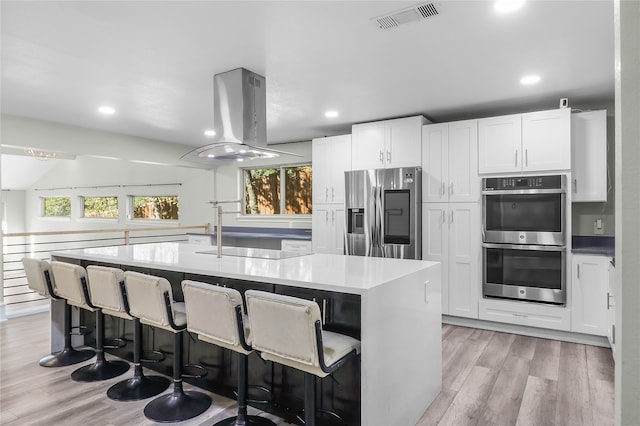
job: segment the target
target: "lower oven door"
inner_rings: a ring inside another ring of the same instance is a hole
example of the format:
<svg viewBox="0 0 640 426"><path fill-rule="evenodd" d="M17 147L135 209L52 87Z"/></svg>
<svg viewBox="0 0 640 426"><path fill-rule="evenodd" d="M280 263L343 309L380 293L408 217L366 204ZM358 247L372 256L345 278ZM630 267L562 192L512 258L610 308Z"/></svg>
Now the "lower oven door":
<svg viewBox="0 0 640 426"><path fill-rule="evenodd" d="M517 245L483 243L483 296L558 304L566 304L566 246L556 246Z"/></svg>

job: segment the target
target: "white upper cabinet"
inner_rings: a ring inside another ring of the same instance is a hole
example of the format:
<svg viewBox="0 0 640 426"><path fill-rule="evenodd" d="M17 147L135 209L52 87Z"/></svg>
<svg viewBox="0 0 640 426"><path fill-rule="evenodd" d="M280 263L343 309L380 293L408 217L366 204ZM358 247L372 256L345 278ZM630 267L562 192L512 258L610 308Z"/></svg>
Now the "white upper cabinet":
<svg viewBox="0 0 640 426"><path fill-rule="evenodd" d="M477 120L468 120L449 123L433 124L423 126L422 136L423 202L476 202L479 198L480 181L477 168L478 161Z"/></svg>
<svg viewBox="0 0 640 426"><path fill-rule="evenodd" d="M572 202L607 202L607 143L606 110L598 110L571 114L572 162L573 179L572 186Z"/></svg>
<svg viewBox="0 0 640 426"><path fill-rule="evenodd" d="M522 167L523 171L571 170L571 109L561 109L523 114L522 119L522 134L523 162Z"/></svg>
<svg viewBox="0 0 640 426"><path fill-rule="evenodd" d="M342 135L333 137L319 138L312 141L313 185L313 204L330 203L344 203L345 194L344 173L346 171L351 170L351 135Z"/></svg>
<svg viewBox="0 0 640 426"><path fill-rule="evenodd" d="M571 130L570 109L552 110L488 118L479 120L478 148L479 152L478 170L480 174L499 173L534 172L557 170L569 170L571 166Z"/></svg>
<svg viewBox="0 0 640 426"><path fill-rule="evenodd" d="M504 116L481 119L478 122L478 148L479 156L478 169L479 173L504 173L521 171L522 165L521 157L522 135L522 125L521 114Z"/></svg>
<svg viewBox="0 0 640 426"><path fill-rule="evenodd" d="M415 167L420 166L421 150L421 138L422 126L428 122L423 116L416 116L404 118L352 125L352 170L404 167Z"/></svg>

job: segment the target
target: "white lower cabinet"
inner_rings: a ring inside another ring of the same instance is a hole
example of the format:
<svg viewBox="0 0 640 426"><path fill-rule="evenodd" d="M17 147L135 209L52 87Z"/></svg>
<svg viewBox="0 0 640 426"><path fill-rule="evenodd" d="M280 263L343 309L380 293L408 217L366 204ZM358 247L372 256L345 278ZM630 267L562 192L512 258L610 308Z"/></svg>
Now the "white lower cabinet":
<svg viewBox="0 0 640 426"><path fill-rule="evenodd" d="M574 254L572 262L571 292L572 308L572 331L594 335L607 336L607 313L609 270L609 257L600 255Z"/></svg>
<svg viewBox="0 0 640 426"><path fill-rule="evenodd" d="M491 299L481 299L479 303L479 318L483 320L556 330L570 331L571 319L570 310L564 307L559 307L542 304Z"/></svg>
<svg viewBox="0 0 640 426"><path fill-rule="evenodd" d="M479 207L478 203L423 203L423 259L442 263L442 308L443 314L478 319L478 303L481 289L480 256L481 241Z"/></svg>
<svg viewBox="0 0 640 426"><path fill-rule="evenodd" d="M312 244L314 253L325 253L344 254L344 233L345 213L343 204L320 204L313 206L312 223Z"/></svg>

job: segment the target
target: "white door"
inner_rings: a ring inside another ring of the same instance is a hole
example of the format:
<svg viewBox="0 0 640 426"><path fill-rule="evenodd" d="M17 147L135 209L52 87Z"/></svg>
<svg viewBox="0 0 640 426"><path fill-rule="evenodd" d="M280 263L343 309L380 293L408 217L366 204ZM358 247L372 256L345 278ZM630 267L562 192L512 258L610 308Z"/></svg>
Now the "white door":
<svg viewBox="0 0 640 426"><path fill-rule="evenodd" d="M571 109L560 109L522 114L522 123L523 171L567 170L571 169Z"/></svg>
<svg viewBox="0 0 640 426"><path fill-rule="evenodd" d="M422 136L422 192L423 202L438 202L447 201L448 179L448 153L449 123L423 125Z"/></svg>
<svg viewBox="0 0 640 426"><path fill-rule="evenodd" d="M376 169L384 167L385 149L385 125L382 123L369 123L365 124L352 126L352 170Z"/></svg>
<svg viewBox="0 0 640 426"><path fill-rule="evenodd" d="M606 336L607 312L608 268L608 258L604 256L590 255L573 255L572 270L572 331L595 335Z"/></svg>
<svg viewBox="0 0 640 426"><path fill-rule="evenodd" d="M421 158L421 142L422 124L419 117L414 117L400 120L390 120L386 130L386 149L384 155L385 168L406 167L416 167L420 166Z"/></svg>
<svg viewBox="0 0 640 426"><path fill-rule="evenodd" d="M334 250L332 222L331 221L333 206L329 204L313 204L312 225L312 240L313 252L318 253L330 253Z"/></svg>
<svg viewBox="0 0 640 426"><path fill-rule="evenodd" d="M450 123L448 131L448 178L449 182L448 193L450 202L475 202L479 200L480 194L480 179L478 175L478 120L468 120Z"/></svg>
<svg viewBox="0 0 640 426"><path fill-rule="evenodd" d="M422 210L423 221L422 226L423 234L422 239L422 246L423 260L435 261L441 263L442 297L442 314L449 314L448 266L448 257L449 235L447 213L448 215L448 207L447 203L423 203Z"/></svg>
<svg viewBox="0 0 640 426"><path fill-rule="evenodd" d="M481 119L478 122L478 153L479 157L478 170L480 174L493 173L504 173L520 171L522 167L522 159L521 144L522 138L521 127L521 114L503 116Z"/></svg>
<svg viewBox="0 0 640 426"><path fill-rule="evenodd" d="M477 203L450 203L449 220L449 311L450 315L473 318L478 318L478 304L480 296L481 281L480 266L480 245L481 247L479 208Z"/></svg>

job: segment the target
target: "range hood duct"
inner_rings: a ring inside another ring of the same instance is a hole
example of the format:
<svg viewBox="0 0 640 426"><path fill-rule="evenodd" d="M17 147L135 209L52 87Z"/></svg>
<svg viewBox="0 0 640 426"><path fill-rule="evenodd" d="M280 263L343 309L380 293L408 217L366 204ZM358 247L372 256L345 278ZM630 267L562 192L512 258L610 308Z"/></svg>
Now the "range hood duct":
<svg viewBox="0 0 640 426"><path fill-rule="evenodd" d="M260 158L270 158L282 155L298 155L267 148L266 129L266 82L264 77L243 68L238 68L226 72L214 75L214 127L215 135L212 143L198 148L184 155L181 159L193 162L213 164L232 160L239 161Z"/></svg>

